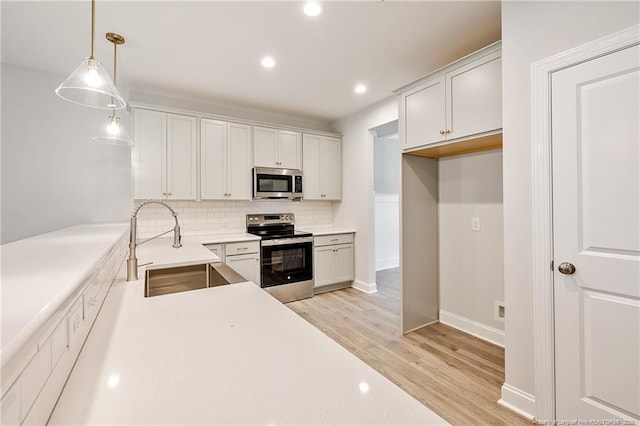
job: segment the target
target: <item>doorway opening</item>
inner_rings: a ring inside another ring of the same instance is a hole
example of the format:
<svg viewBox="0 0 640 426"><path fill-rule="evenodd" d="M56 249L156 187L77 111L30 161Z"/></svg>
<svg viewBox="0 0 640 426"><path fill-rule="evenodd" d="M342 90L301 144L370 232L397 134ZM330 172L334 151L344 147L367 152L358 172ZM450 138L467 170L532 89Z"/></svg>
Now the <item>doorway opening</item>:
<svg viewBox="0 0 640 426"><path fill-rule="evenodd" d="M381 286L399 289L399 229L400 157L400 151L398 133L398 119L372 129L374 148L374 243L376 281L379 291Z"/></svg>

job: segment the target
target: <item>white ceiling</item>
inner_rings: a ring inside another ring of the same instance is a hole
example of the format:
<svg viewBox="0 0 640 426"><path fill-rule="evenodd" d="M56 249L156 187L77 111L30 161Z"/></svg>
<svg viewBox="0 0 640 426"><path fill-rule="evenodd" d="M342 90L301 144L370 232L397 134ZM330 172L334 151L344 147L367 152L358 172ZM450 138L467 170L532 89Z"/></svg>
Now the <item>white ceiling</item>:
<svg viewBox="0 0 640 426"><path fill-rule="evenodd" d="M108 69L112 69L112 46L104 37L105 32L118 32L126 38L126 44L118 48L118 85L126 85L133 91L159 93L289 114L327 122L342 118L391 95L392 91L458 58L500 39L500 1L384 1L323 2L324 12L314 19L303 15L303 2L185 1L101 1L96 5L96 55ZM3 1L1 5L2 23L2 62L68 75L90 53L90 1ZM277 66L269 71L261 67L260 60L264 54L274 55ZM364 95L356 95L353 90L357 82L365 83L369 89Z"/></svg>

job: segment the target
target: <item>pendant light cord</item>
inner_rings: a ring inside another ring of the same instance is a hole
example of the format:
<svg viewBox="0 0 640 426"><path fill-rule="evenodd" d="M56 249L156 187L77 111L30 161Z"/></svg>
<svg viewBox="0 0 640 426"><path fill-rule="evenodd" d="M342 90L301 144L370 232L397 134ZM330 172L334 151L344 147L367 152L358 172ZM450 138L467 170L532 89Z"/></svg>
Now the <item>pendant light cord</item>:
<svg viewBox="0 0 640 426"><path fill-rule="evenodd" d="M113 82L114 86L117 86L116 81L117 60L117 42L114 42L114 52L113 65L114 63L113 70Z"/></svg>
<svg viewBox="0 0 640 426"><path fill-rule="evenodd" d="M95 59L95 0L91 0L91 52L90 59Z"/></svg>
<svg viewBox="0 0 640 426"><path fill-rule="evenodd" d="M113 43L114 47L113 70L113 83L116 88L116 80L117 60L117 46L118 44L115 40ZM112 111L113 117L116 117L116 112L114 108ZM94 1L96 0L91 0Z"/></svg>

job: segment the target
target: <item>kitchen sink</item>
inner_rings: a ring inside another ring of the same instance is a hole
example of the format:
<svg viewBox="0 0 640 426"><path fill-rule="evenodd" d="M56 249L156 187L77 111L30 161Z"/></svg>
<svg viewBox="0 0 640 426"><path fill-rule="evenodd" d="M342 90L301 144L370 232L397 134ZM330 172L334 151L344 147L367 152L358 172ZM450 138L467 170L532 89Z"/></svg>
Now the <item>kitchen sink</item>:
<svg viewBox="0 0 640 426"><path fill-rule="evenodd" d="M150 297L180 292L243 282L248 281L224 263L217 262L209 264L202 264L147 270L145 274L145 297Z"/></svg>

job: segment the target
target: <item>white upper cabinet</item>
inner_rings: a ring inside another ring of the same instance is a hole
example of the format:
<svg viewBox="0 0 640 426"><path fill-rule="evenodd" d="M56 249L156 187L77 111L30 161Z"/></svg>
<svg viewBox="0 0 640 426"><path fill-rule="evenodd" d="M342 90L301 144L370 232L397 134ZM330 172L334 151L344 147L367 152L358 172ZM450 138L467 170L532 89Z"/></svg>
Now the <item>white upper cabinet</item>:
<svg viewBox="0 0 640 426"><path fill-rule="evenodd" d="M446 67L441 71L428 76L399 93L400 126L399 131L403 149L408 150L469 140L499 133L502 127L502 100L501 52L499 44L495 44ZM487 149L496 147L497 139L491 138L480 143ZM472 145L465 144L463 148L470 152L476 150ZM452 150L440 152L450 156Z"/></svg>
<svg viewBox="0 0 640 426"><path fill-rule="evenodd" d="M196 117L173 114L167 114L167 199L173 199L192 200L197 198L196 190L197 186L197 135L196 131L197 121Z"/></svg>
<svg viewBox="0 0 640 426"><path fill-rule="evenodd" d="M134 199L153 199L164 198L163 194L166 190L166 114L154 111L134 109L133 113L134 147L133 151Z"/></svg>
<svg viewBox="0 0 640 426"><path fill-rule="evenodd" d="M404 109L405 113L404 117L405 131L405 147L411 147L434 143L442 140L443 136L442 131L445 124L445 80L444 76L440 76L423 84L404 95Z"/></svg>
<svg viewBox="0 0 640 426"><path fill-rule="evenodd" d="M445 74L447 93L447 100L446 135L447 139L461 138L485 132L495 131L502 128L502 97L501 52L495 52Z"/></svg>
<svg viewBox="0 0 640 426"><path fill-rule="evenodd" d="M201 199L238 200L251 200L251 127L247 125L207 119L201 119L201 166L200 171L201 193Z"/></svg>
<svg viewBox="0 0 640 426"><path fill-rule="evenodd" d="M310 134L303 134L303 200L341 200L341 140L337 138Z"/></svg>
<svg viewBox="0 0 640 426"><path fill-rule="evenodd" d="M259 167L297 169L302 169L302 134L299 132L254 126L254 166Z"/></svg>
<svg viewBox="0 0 640 426"><path fill-rule="evenodd" d="M196 164L197 158L196 117L141 109L134 109L134 199L167 199L190 200L196 199L197 177L197 169Z"/></svg>

